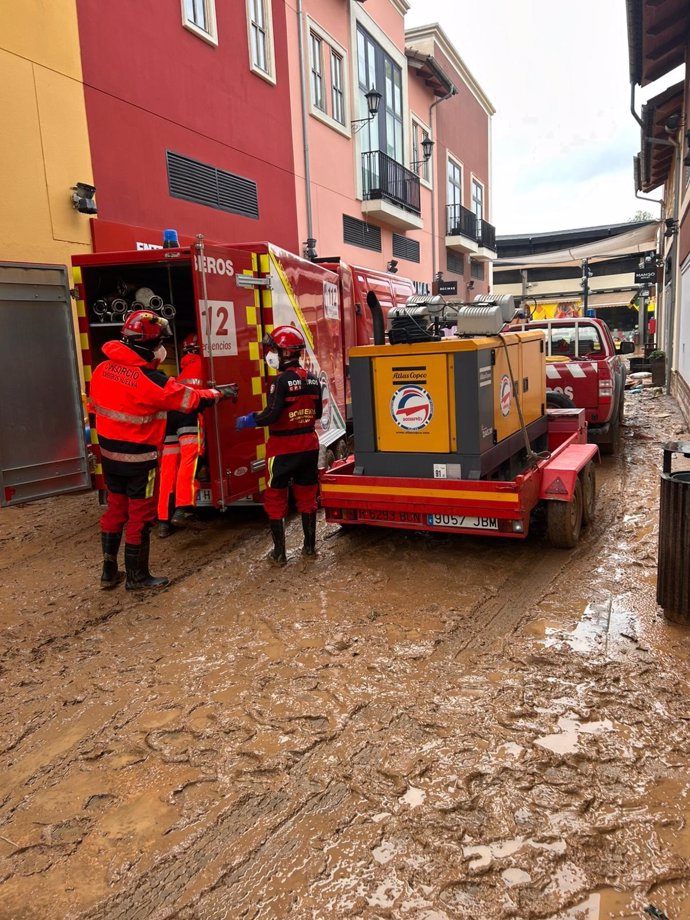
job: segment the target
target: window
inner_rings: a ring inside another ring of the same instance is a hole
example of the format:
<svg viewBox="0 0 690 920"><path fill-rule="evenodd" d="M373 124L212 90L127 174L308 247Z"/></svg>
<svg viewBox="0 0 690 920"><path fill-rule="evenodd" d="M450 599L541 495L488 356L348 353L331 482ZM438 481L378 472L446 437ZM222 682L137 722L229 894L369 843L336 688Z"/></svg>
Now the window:
<svg viewBox="0 0 690 920"><path fill-rule="evenodd" d="M472 178L472 209L477 219L478 223L482 221L484 217L484 210L483 199L484 191L483 187L476 179Z"/></svg>
<svg viewBox="0 0 690 920"><path fill-rule="evenodd" d="M247 0L249 38L250 58L251 69L260 76L275 82L273 55L272 32L272 0Z"/></svg>
<svg viewBox="0 0 690 920"><path fill-rule="evenodd" d="M392 253L395 257L405 259L409 261L420 262L420 243L414 240L393 232L392 237Z"/></svg>
<svg viewBox="0 0 690 920"><path fill-rule="evenodd" d="M447 250L447 271L463 276L465 267L464 260L464 254L456 252L452 250Z"/></svg>
<svg viewBox="0 0 690 920"><path fill-rule="evenodd" d="M335 50L331 49L331 82L332 104L332 115L335 120L344 125L345 123L345 116L343 86L343 59Z"/></svg>
<svg viewBox="0 0 690 920"><path fill-rule="evenodd" d="M462 204L462 168L458 163L453 160L449 159L447 166L447 204L453 206L458 209Z"/></svg>
<svg viewBox="0 0 690 920"><path fill-rule="evenodd" d="M344 80L346 52L325 32L315 22L309 21L309 43L311 78L310 86L311 92L311 114L346 133L342 130L345 126L345 89Z"/></svg>
<svg viewBox="0 0 690 920"><path fill-rule="evenodd" d="M358 59L358 109L357 118L366 118L368 114L367 103L365 94L373 87L382 94L378 116L365 125L361 132L363 152L382 151L397 162L402 163L403 147L402 69L365 30L358 26L357 37Z"/></svg>
<svg viewBox="0 0 690 920"><path fill-rule="evenodd" d="M484 280L485 274L484 263L481 261L470 260L470 273L472 279L480 280Z"/></svg>
<svg viewBox="0 0 690 920"><path fill-rule="evenodd" d="M215 9L215 0L182 0L182 22L185 28L212 44L217 45L217 35Z"/></svg>
<svg viewBox="0 0 690 920"><path fill-rule="evenodd" d="M343 215L343 236L344 242L370 250L374 251L381 252L381 229L362 221L347 215Z"/></svg>
<svg viewBox="0 0 690 920"><path fill-rule="evenodd" d="M255 182L173 152L166 151L169 191L171 196L198 204L252 218L259 218L257 187Z"/></svg>
<svg viewBox="0 0 690 920"><path fill-rule="evenodd" d="M412 127L411 168L422 179L428 183L430 180L430 172L431 160L425 160L422 142L429 137L429 131L419 123L413 120Z"/></svg>
<svg viewBox="0 0 690 920"><path fill-rule="evenodd" d="M323 75L322 50L322 39L313 32L310 35L311 57L312 95L312 100L315 107L325 112L324 80Z"/></svg>

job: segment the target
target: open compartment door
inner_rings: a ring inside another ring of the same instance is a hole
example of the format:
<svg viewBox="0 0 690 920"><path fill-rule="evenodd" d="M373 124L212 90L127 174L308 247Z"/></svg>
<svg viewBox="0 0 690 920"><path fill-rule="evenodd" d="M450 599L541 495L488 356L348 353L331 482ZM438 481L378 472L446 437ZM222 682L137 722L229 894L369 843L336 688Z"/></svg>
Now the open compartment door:
<svg viewBox="0 0 690 920"><path fill-rule="evenodd" d="M194 288L198 314L197 318L206 378L210 385L237 383L239 387L238 403L226 400L208 410L207 447L214 493L221 507L256 494L265 489L265 432L263 428L235 430L235 418L265 407L265 388L261 346L262 331L258 286L262 281L256 277L257 256L252 252L205 244L194 248L193 268Z"/></svg>
<svg viewBox="0 0 690 920"><path fill-rule="evenodd" d="M84 430L84 420L67 271L64 266L0 263L0 449L0 505L7 506L89 488L91 484Z"/></svg>

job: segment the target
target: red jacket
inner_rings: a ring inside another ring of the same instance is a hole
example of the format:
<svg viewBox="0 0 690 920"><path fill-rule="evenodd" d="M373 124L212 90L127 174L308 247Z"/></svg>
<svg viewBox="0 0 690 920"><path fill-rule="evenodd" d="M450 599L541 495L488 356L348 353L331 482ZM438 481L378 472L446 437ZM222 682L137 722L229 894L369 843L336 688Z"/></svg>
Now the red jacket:
<svg viewBox="0 0 690 920"><path fill-rule="evenodd" d="M202 357L197 354L184 354L180 361L180 372L176 378L177 382L183 385L199 389L203 388L203 366Z"/></svg>
<svg viewBox="0 0 690 920"><path fill-rule="evenodd" d="M322 401L320 384L317 378L300 366L287 368L278 375L270 389L267 408L255 416L257 426L269 426L268 457L319 449L319 441L315 429L315 422L322 416Z"/></svg>
<svg viewBox="0 0 690 920"><path fill-rule="evenodd" d="M155 464L165 436L167 411L172 410L188 412L211 405L218 401L219 393L211 389L192 389L181 384L153 366L128 346L118 341L109 341L102 348L108 359L95 368L90 386L89 401L96 418L96 428L103 458L124 463L135 463Z"/></svg>

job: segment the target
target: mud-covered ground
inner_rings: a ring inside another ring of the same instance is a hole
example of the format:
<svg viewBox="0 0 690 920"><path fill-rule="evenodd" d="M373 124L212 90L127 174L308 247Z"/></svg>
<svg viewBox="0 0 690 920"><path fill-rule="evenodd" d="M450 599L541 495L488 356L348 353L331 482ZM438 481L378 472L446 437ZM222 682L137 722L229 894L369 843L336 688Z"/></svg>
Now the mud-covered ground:
<svg viewBox="0 0 690 920"><path fill-rule="evenodd" d="M0 918L139 920L338 920L344 918L419 920L599 920L605 918L690 917L690 630L668 623L654 602L660 443L685 431L671 398L628 394L621 455L601 462L598 515L574 551L553 550L536 531L526 542L319 526L320 557L312 563L301 558L298 520L288 526L292 554L287 569L275 571L263 560L269 543L261 511L245 509L153 545L153 571L176 576L171 588L159 594L99 591L98 507L92 495L76 495L0 512Z"/></svg>

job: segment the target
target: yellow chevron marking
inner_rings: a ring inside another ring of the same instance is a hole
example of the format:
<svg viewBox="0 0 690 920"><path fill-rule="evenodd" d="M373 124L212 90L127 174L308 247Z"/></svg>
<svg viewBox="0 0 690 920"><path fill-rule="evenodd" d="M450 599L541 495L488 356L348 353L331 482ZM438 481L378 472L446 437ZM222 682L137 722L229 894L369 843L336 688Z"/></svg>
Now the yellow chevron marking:
<svg viewBox="0 0 690 920"><path fill-rule="evenodd" d="M80 346L82 350L89 350L89 341L87 333L79 333L80 342Z"/></svg>
<svg viewBox="0 0 690 920"><path fill-rule="evenodd" d="M261 394L262 390L262 379L259 377L252 377L252 395L257 396Z"/></svg>
<svg viewBox="0 0 690 920"><path fill-rule="evenodd" d="M247 306L246 309L247 326L256 326L257 322L257 311L255 306Z"/></svg>
<svg viewBox="0 0 690 920"><path fill-rule="evenodd" d="M271 260L275 266L292 307L298 319L304 335L311 346L312 350L314 349L314 340L310 329L307 324L294 292L282 264L278 260L273 252L270 252Z"/></svg>
<svg viewBox="0 0 690 920"><path fill-rule="evenodd" d="M251 360L258 361L259 359L259 346L258 342L249 342L249 356Z"/></svg>
<svg viewBox="0 0 690 920"><path fill-rule="evenodd" d="M73 280L75 284L81 283L82 279L82 274L81 267L77 266L72 269Z"/></svg>
<svg viewBox="0 0 690 920"><path fill-rule="evenodd" d="M86 317L86 311L85 304L83 300L77 300L76 304L78 317Z"/></svg>

